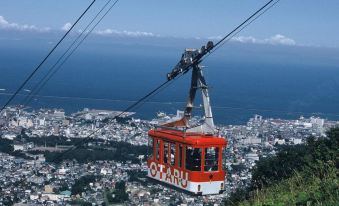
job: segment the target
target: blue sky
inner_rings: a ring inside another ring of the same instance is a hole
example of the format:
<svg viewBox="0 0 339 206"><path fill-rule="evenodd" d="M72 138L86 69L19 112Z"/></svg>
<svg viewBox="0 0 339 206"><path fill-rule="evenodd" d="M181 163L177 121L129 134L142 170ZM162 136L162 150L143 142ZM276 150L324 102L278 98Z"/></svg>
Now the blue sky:
<svg viewBox="0 0 339 206"><path fill-rule="evenodd" d="M149 0L145 1L129 0L121 0L118 4L102 22L96 30L103 31L125 32L125 34L149 34L168 37L201 38L215 37L223 35L231 30L238 24L266 2L262 0L234 0L226 1L218 0L212 1L190 0L173 0L169 1ZM339 0L333 0L320 1L316 0L281 0L279 3L258 20L240 34L242 40L264 42L269 42L276 37L283 37L295 44L331 47L339 47ZM17 29L22 27L41 29L47 28L58 30L68 22L73 22L92 0L74 0L70 1L62 0L0 0L0 28L4 30L5 26L1 24L16 25ZM88 16L93 15L107 0L98 0Z"/></svg>

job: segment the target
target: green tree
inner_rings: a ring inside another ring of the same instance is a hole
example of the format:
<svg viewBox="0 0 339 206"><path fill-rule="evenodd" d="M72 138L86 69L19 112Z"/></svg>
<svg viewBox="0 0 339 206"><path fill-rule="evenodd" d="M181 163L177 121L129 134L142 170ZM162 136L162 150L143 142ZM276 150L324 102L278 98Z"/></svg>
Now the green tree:
<svg viewBox="0 0 339 206"><path fill-rule="evenodd" d="M305 145L286 146L280 147L278 153L274 156L261 159L253 169L252 174L252 181L249 188L241 189L231 194L230 198L225 201L225 205L274 205L278 204L283 205L304 205L308 204L325 205L332 205L339 202L338 182L339 166L339 128L334 128L327 132L327 138L321 138L309 137Z"/></svg>
<svg viewBox="0 0 339 206"><path fill-rule="evenodd" d="M113 203L121 203L128 200L128 194L126 192L126 186L124 181L120 181L115 184L115 189L113 193L114 194L114 198L113 196L111 200L112 202Z"/></svg>
<svg viewBox="0 0 339 206"><path fill-rule="evenodd" d="M75 195L80 194L86 190L86 187L88 187L89 183L94 182L95 182L96 178L94 175L86 175L88 176L84 176L76 180L73 186L72 187L71 191L72 195Z"/></svg>

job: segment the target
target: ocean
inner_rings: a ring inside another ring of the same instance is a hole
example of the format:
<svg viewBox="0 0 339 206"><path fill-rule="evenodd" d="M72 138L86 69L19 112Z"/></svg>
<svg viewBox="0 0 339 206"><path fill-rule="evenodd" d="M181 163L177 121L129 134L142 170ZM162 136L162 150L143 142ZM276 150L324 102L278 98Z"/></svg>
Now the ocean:
<svg viewBox="0 0 339 206"><path fill-rule="evenodd" d="M234 43L230 43L213 54L203 62L205 76L210 88L211 101L216 124L243 124L256 113L268 118L296 119L302 115L307 117L312 115L334 120L339 120L339 49L290 46L262 45ZM136 40L128 41L106 39L102 40L92 39L83 45L48 83L41 91L39 95L51 97L36 97L28 106L35 108L62 108L68 113L78 111L84 108L116 110L122 110L166 80L166 75L180 59L183 49L191 43L195 46L200 46L202 41L187 41L181 40L174 44L169 43L166 39L157 42ZM3 93L12 93L47 53L53 44L43 40L28 42L22 40L10 41L0 40L0 105L4 103L9 96ZM167 87L144 104L134 110L136 117L144 119L152 119L160 111L175 114L177 109L183 110L187 97L190 81L190 73L174 81ZM29 83L12 104L19 104L52 64L60 53L66 47L62 47L42 68L36 77ZM201 96L198 92L196 107L200 106ZM195 108L196 114L201 115L201 108Z"/></svg>

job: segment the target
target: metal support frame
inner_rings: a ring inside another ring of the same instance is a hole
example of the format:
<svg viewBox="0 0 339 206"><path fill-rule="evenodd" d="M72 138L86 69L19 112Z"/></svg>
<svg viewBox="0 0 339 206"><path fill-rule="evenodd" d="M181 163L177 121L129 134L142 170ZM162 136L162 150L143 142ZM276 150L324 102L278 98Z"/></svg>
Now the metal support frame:
<svg viewBox="0 0 339 206"><path fill-rule="evenodd" d="M185 112L185 116L186 120L190 119L192 115L193 104L195 97L197 89L201 89L203 103L204 113L204 123L198 126L190 127L186 130L189 132L197 132L207 134L213 134L215 133L215 129L212 112L209 95L208 88L208 86L205 79L203 75L202 68L200 65L194 65L192 70L191 89L190 87L189 97L186 106Z"/></svg>
<svg viewBox="0 0 339 206"><path fill-rule="evenodd" d="M167 123L161 126L173 128L177 128L184 129L188 132L192 132L212 135L216 133L212 112L209 95L208 88L206 81L203 75L202 68L198 63L193 63L195 58L206 52L205 46L201 49L186 49L181 59L174 69L167 75L168 79L171 79L181 73L186 73L188 70L187 65L191 64L192 72L191 85L187 102L183 118L179 120ZM201 89L202 95L203 104L204 112L204 123L199 125L190 125L189 122L192 116L193 105L197 90L197 89Z"/></svg>

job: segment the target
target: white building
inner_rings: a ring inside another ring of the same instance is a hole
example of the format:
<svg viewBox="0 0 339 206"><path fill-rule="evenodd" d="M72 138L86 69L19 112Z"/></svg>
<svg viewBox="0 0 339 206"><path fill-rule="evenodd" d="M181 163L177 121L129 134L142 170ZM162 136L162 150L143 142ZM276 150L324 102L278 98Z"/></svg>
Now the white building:
<svg viewBox="0 0 339 206"><path fill-rule="evenodd" d="M13 147L14 147L14 151L24 151L24 145L22 144L14 144Z"/></svg>

